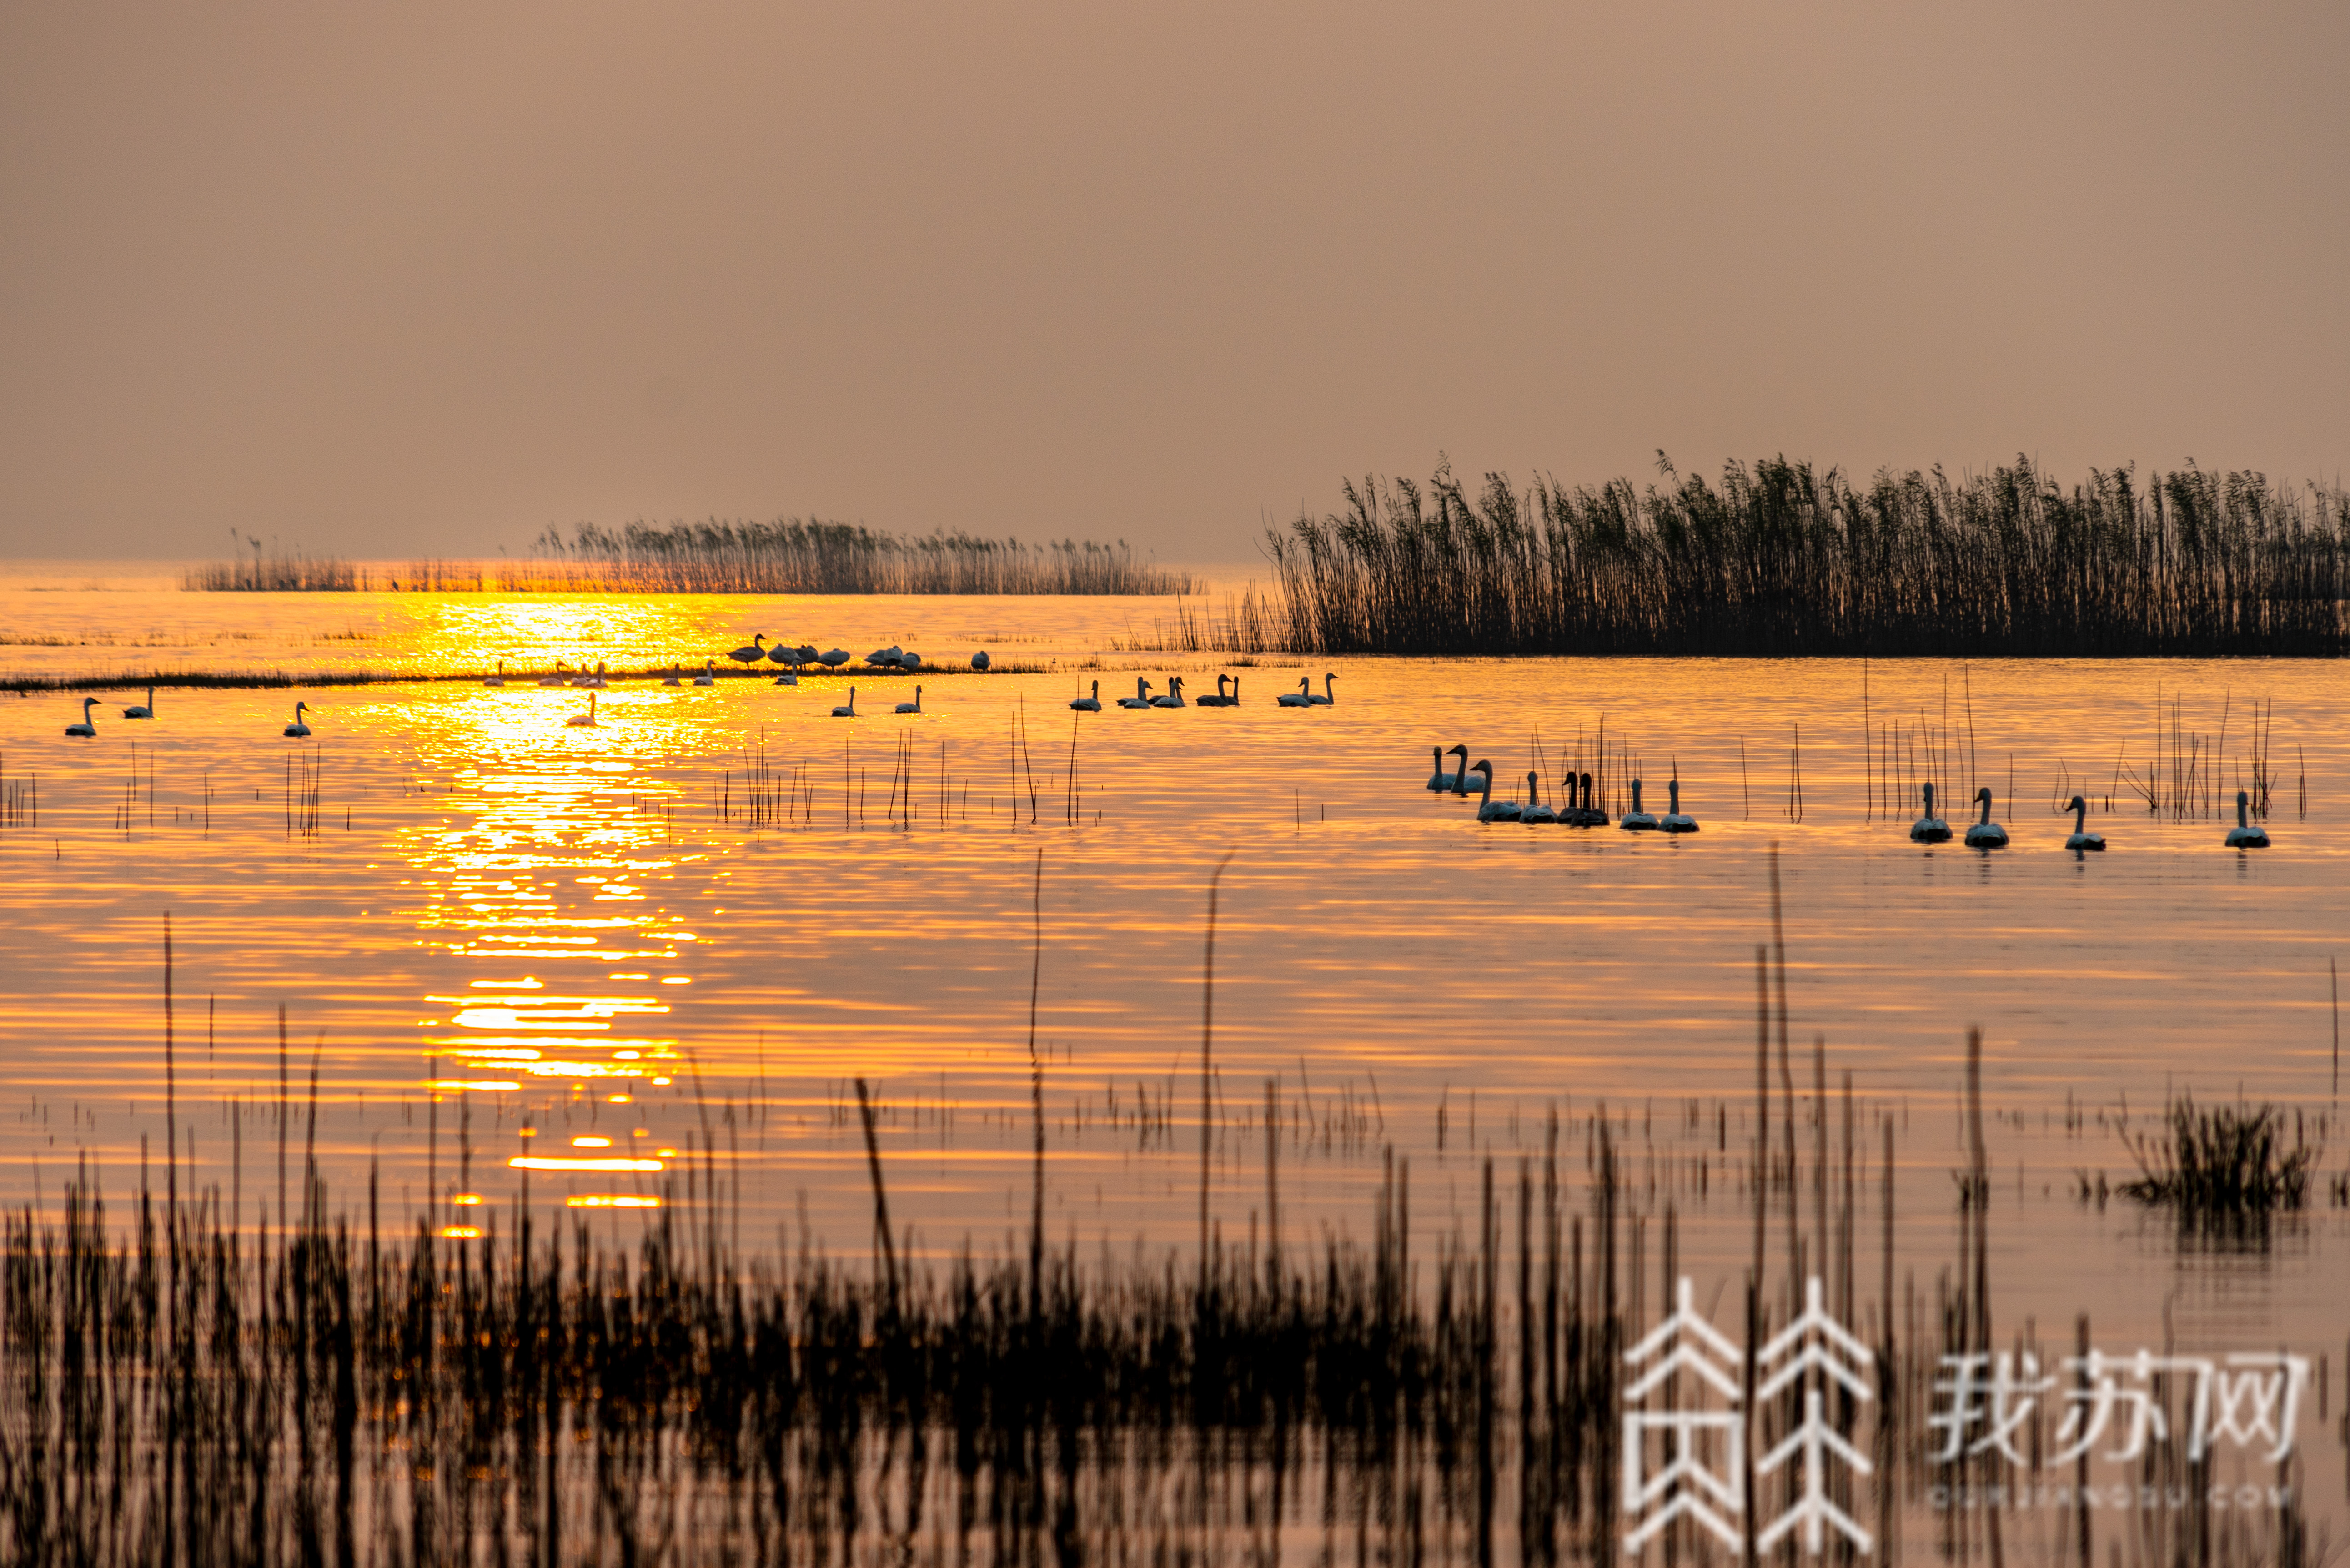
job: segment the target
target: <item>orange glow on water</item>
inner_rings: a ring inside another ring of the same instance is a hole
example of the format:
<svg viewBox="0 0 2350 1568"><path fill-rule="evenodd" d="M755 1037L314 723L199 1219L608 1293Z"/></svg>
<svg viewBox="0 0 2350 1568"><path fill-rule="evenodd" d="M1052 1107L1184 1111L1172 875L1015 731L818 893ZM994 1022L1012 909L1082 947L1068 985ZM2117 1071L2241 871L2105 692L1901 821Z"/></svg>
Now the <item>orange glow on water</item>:
<svg viewBox="0 0 2350 1568"><path fill-rule="evenodd" d="M580 1209L629 1209L648 1210L660 1208L661 1200L656 1197L638 1195L576 1195L567 1199L567 1207Z"/></svg>
<svg viewBox="0 0 2350 1568"><path fill-rule="evenodd" d="M662 1161L659 1159L515 1157L507 1161L511 1168L533 1170L623 1171L659 1171L664 1168Z"/></svg>

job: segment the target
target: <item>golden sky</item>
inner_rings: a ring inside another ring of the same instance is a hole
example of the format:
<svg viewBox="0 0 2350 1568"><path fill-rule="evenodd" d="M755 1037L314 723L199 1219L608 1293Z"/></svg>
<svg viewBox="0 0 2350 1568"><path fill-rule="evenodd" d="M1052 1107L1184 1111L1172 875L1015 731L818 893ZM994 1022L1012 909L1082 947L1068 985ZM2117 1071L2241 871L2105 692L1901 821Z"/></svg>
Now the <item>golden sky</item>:
<svg viewBox="0 0 2350 1568"><path fill-rule="evenodd" d="M691 3L17 4L0 25L0 554L213 556L232 528L361 556L519 548L547 522L816 513L899 529L1119 536L1188 563L1244 559L1263 519L1330 505L1342 473L1502 467L1575 482L1781 452L1845 464L1983 466L2027 451L2063 473L2135 460L2334 477L2350 426L2349 8L2334 0L2251 5L1496 0L1466 4Z"/></svg>

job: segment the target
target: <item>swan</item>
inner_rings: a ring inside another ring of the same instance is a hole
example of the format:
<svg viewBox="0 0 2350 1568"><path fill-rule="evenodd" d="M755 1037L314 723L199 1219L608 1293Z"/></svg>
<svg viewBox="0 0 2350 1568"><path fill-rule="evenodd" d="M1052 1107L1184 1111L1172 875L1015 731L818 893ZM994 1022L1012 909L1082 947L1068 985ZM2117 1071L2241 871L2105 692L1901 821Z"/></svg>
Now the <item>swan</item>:
<svg viewBox="0 0 2350 1568"><path fill-rule="evenodd" d="M900 654L899 659L899 668L914 672L920 670L922 663L921 657L919 653L909 651Z"/></svg>
<svg viewBox="0 0 2350 1568"><path fill-rule="evenodd" d="M293 722L285 727L283 736L293 738L307 738L312 734L311 728L302 720L307 708L307 701L297 701Z"/></svg>
<svg viewBox="0 0 2350 1568"><path fill-rule="evenodd" d="M902 655L902 649L895 644L887 649L876 650L866 656L865 662L878 668L897 668Z"/></svg>
<svg viewBox="0 0 2350 1568"><path fill-rule="evenodd" d="M1555 808L1540 803L1537 773L1530 771L1528 776L1530 804L1521 809L1518 819L1523 823L1530 825L1555 824L1560 820Z"/></svg>
<svg viewBox="0 0 2350 1568"><path fill-rule="evenodd" d="M1476 819L1482 823L1519 820L1522 809L1516 803L1493 801L1491 797L1492 769L1491 762L1482 760L1471 766L1470 772L1481 774L1481 804Z"/></svg>
<svg viewBox="0 0 2350 1568"><path fill-rule="evenodd" d="M591 689L589 707L585 711L568 715L566 720L567 725L576 727L598 727L596 714L598 692Z"/></svg>
<svg viewBox="0 0 2350 1568"><path fill-rule="evenodd" d="M764 634L754 634L754 643L732 650L727 656L732 659L747 665L763 662L767 656L763 645Z"/></svg>
<svg viewBox="0 0 2350 1568"><path fill-rule="evenodd" d="M1190 700L1194 707L1227 707L1236 705L1236 699L1226 694L1226 685L1232 679L1227 675L1220 673L1217 678L1218 685L1216 693L1211 696L1201 696Z"/></svg>
<svg viewBox="0 0 2350 1568"><path fill-rule="evenodd" d="M846 704L833 707L829 716L853 718L857 716L854 710L854 702L856 689L852 686L848 691L848 701Z"/></svg>
<svg viewBox="0 0 2350 1568"><path fill-rule="evenodd" d="M563 673L566 668L564 661L559 659L556 661L554 673L541 679L537 683L542 689L567 686L568 678Z"/></svg>
<svg viewBox="0 0 2350 1568"><path fill-rule="evenodd" d="M2084 796L2075 795L2067 803L2067 806L2075 815L2074 829L2065 841L2064 848L2076 851L2104 851L2106 846L2103 836L2087 833L2085 826L2086 806Z"/></svg>
<svg viewBox="0 0 2350 1568"><path fill-rule="evenodd" d="M1692 816L1680 812L1678 779L1669 781L1669 810L1658 823L1659 830L1668 833L1692 833L1700 830L1700 826Z"/></svg>
<svg viewBox="0 0 2350 1568"><path fill-rule="evenodd" d="M1587 771L1579 774L1582 797L1581 826L1598 827L1609 826L1611 819L1607 811L1596 805L1593 775Z"/></svg>
<svg viewBox="0 0 2350 1568"><path fill-rule="evenodd" d="M1310 693L1310 686L1306 699L1307 705L1315 706L1326 706L1334 705L1335 699L1334 694L1330 690L1330 684L1335 679L1335 673L1326 672L1326 689L1325 693L1317 695Z"/></svg>
<svg viewBox="0 0 2350 1568"><path fill-rule="evenodd" d="M662 684L666 687L675 688L682 685L681 664L673 663L672 670L663 680Z"/></svg>
<svg viewBox="0 0 2350 1568"><path fill-rule="evenodd" d="M1138 677L1138 692L1136 698L1117 698L1117 705L1123 709L1138 710L1149 708L1151 704L1149 695L1149 681Z"/></svg>
<svg viewBox="0 0 2350 1568"><path fill-rule="evenodd" d="M94 698L87 698L84 701L84 712L82 722L66 727L65 733L69 736L94 737L96 732L89 712L98 701Z"/></svg>
<svg viewBox="0 0 2350 1568"><path fill-rule="evenodd" d="M895 712L901 714L920 714L923 711L920 704L922 688L918 684L914 700L910 702L900 702L895 705Z"/></svg>
<svg viewBox="0 0 2350 1568"><path fill-rule="evenodd" d="M705 670L693 678L692 684L697 687L712 687L715 685L714 673L714 660L705 659Z"/></svg>
<svg viewBox="0 0 2350 1568"><path fill-rule="evenodd" d="M812 653L811 649L788 646L780 643L767 649L766 658L774 663L795 668L806 661Z"/></svg>
<svg viewBox="0 0 2350 1568"><path fill-rule="evenodd" d="M147 688L147 701L145 704L126 706L122 711L122 717L127 720L151 720L153 716L153 696L154 687Z"/></svg>
<svg viewBox="0 0 2350 1568"><path fill-rule="evenodd" d="M1449 751L1431 747L1435 768L1426 787L1431 792L1460 792L1461 781L1459 775L1444 769L1443 761L1446 755L1457 753L1462 760L1464 770L1468 753L1465 745L1457 744Z"/></svg>
<svg viewBox="0 0 2350 1568"><path fill-rule="evenodd" d="M849 661L851 654L837 647L816 656L816 661L822 663L830 668L837 668Z"/></svg>
<svg viewBox="0 0 2350 1568"><path fill-rule="evenodd" d="M1948 841L1952 836L1948 824L1934 813L1934 784L1929 783L1922 784L1923 815L1912 826L1908 836L1914 841L1924 843L1937 843Z"/></svg>
<svg viewBox="0 0 2350 1568"><path fill-rule="evenodd" d="M497 670L492 677L484 679L482 683L484 687L494 688L503 688L505 684L504 674L504 660L500 659Z"/></svg>
<svg viewBox="0 0 2350 1568"><path fill-rule="evenodd" d="M973 654L971 660L971 667L975 670L983 672L989 670L991 663L990 655L983 649Z"/></svg>
<svg viewBox="0 0 2350 1568"><path fill-rule="evenodd" d="M1967 828L1963 842L1970 846L1987 849L2006 846L2010 839L2003 827L1991 821L1990 817L1992 803L1991 792L1987 786L1978 790L1975 799L1981 808L1980 820Z"/></svg>
<svg viewBox="0 0 2350 1568"><path fill-rule="evenodd" d="M1183 679L1180 675L1170 678L1169 692L1152 700L1150 705L1156 708L1181 708L1187 705L1182 695Z"/></svg>
<svg viewBox="0 0 2350 1568"><path fill-rule="evenodd" d="M606 663L599 660L594 671L584 673L570 683L574 688L596 690L607 688L608 684L605 674Z"/></svg>
<svg viewBox="0 0 2350 1568"><path fill-rule="evenodd" d="M798 683L798 676L796 670L789 670L775 677L773 683L778 686L787 686L795 687Z"/></svg>
<svg viewBox="0 0 2350 1568"><path fill-rule="evenodd" d="M2236 796L2237 826L2229 832L2225 842L2227 846L2241 848L2269 847L2271 842L2264 828L2251 825L2249 821L2249 792L2240 790Z"/></svg>
<svg viewBox="0 0 2350 1568"><path fill-rule="evenodd" d="M1299 691L1284 693L1277 700L1277 706L1287 708L1304 708L1313 705L1310 691L1310 678L1301 678Z"/></svg>
<svg viewBox="0 0 2350 1568"><path fill-rule="evenodd" d="M1091 694L1073 700L1069 704L1070 710L1083 711L1101 711L1101 704L1098 694L1099 681L1096 680L1091 682Z"/></svg>
<svg viewBox="0 0 2350 1568"><path fill-rule="evenodd" d="M1637 777L1630 782L1632 807L1617 824L1618 829L1632 831L1654 831L1659 826L1655 815L1647 813L1642 807L1642 782Z"/></svg>

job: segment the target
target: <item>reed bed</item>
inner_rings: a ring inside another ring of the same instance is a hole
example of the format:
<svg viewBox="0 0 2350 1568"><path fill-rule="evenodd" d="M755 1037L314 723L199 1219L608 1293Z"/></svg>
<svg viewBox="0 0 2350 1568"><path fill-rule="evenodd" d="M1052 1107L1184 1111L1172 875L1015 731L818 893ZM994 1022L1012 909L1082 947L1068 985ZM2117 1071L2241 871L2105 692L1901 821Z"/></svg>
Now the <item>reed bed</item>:
<svg viewBox="0 0 2350 1568"><path fill-rule="evenodd" d="M1492 472L1474 494L1444 465L1426 483L1373 476L1343 486L1343 510L1267 531L1266 548L1280 579L1278 647L1295 652L1452 655L1592 654L1696 655L2328 656L2350 648L2350 492L2317 483L2292 492L2251 472L2095 471L2068 491L2027 459L1978 476L1882 472L1860 485L1841 472L1779 459L1727 465L1718 484L1677 475L1659 455L1660 483L1570 488L1544 476L1524 489Z"/></svg>
<svg viewBox="0 0 2350 1568"><path fill-rule="evenodd" d="M550 526L524 558L472 561L419 560L402 566L279 556L196 566L182 574L182 587L203 591L389 591L392 592L1012 595L1154 595L1189 593L1195 586L1189 575L1139 560L1125 542L991 539L956 531L913 537L833 521L786 519L766 522L712 520L697 524L577 524L568 536Z"/></svg>
<svg viewBox="0 0 2350 1568"><path fill-rule="evenodd" d="M2199 1106L2188 1096L2167 1106L2158 1132L2130 1137L2127 1143L2142 1175L2121 1188L2122 1193L2147 1204L2175 1210L2183 1221L2237 1222L2306 1208L2321 1149L2310 1143L2297 1116L2290 1120L2276 1106Z"/></svg>

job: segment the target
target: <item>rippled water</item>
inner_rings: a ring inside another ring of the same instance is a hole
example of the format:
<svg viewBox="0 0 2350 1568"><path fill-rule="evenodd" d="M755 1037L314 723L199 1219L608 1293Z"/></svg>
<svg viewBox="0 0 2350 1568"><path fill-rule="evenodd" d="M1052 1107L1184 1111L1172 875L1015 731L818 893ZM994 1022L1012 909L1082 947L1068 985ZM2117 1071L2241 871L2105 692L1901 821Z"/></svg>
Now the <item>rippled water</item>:
<svg viewBox="0 0 2350 1568"><path fill-rule="evenodd" d="M276 1207L279 1078L298 1105L317 1072L320 1155L336 1192L356 1195L375 1167L386 1202L457 1224L456 1194L510 1204L529 1160L627 1160L646 1169L531 1171L537 1196L683 1198L685 1174L713 1169L754 1239L806 1225L841 1251L867 1245L868 1194L849 1080L875 1085L892 1205L927 1247L993 1246L1026 1221L1033 904L1041 859L1042 963L1034 970L1055 1234L1116 1247L1196 1235L1203 932L1210 873L1226 856L1214 969L1215 1220L1233 1237L1253 1222L1268 1079L1286 1133L1284 1209L1358 1233L1384 1149L1411 1158L1419 1223L1439 1231L1472 1211L1481 1156L1511 1164L1540 1146L1554 1106L1574 1141L1604 1105L1681 1210L1683 1257L1717 1276L1742 1256L1742 1209L1690 1164L1752 1139L1756 944L1768 940L1772 848L1783 878L1793 1082L1808 1119L1817 1035L1833 1103L1850 1074L1865 1170L1886 1119L1897 1129L1900 1268L1928 1282L1955 1255L1964 1031L1985 1030L1997 1293L2012 1316L2091 1314L2123 1337L2163 1332L2339 1345L2350 1251L2328 1192L2261 1249L2190 1247L2126 1200L2079 1201L2075 1179L2133 1173L2121 1136L2176 1091L2282 1103L2316 1135L2337 1127L2330 965L2350 929L2350 862L2338 841L2350 697L2330 664L1339 660L1331 707L1277 708L1305 667L1139 653L1165 601L484 599L464 596L203 596L132 583L97 592L66 576L0 589L9 673L59 676L146 669L446 671L700 661L760 632L857 652L894 641L952 670L923 677L920 715L893 714L917 681L868 674L673 688L633 679L598 693L595 728L568 726L586 691L428 680L310 691L311 742L282 739L294 693L162 690L146 723L101 706L94 741L62 734L81 704L61 693L0 700L0 779L37 786L38 820L0 827L7 1200L50 1199L85 1153L121 1184L164 1140L163 917L172 919L180 1156L198 1187ZM1575 757L1607 779L1678 777L1703 831L1685 838L1475 822L1472 804L1426 790L1431 745L1492 759L1512 798ZM1992 855L1907 841L1911 806L1874 784L1888 722L1970 753L2015 842ZM2220 819L2151 817L2116 773L2146 764L2161 722L2200 736L2213 799L2250 774L2255 701L2274 783L2271 850L2225 850ZM1079 685L1184 674L1194 696L1237 668L1239 709L1072 713ZM2090 793L2107 854L2068 856L2054 796ZM970 673L977 649L1034 673ZM304 778L315 777L316 831L296 821Z"/></svg>

